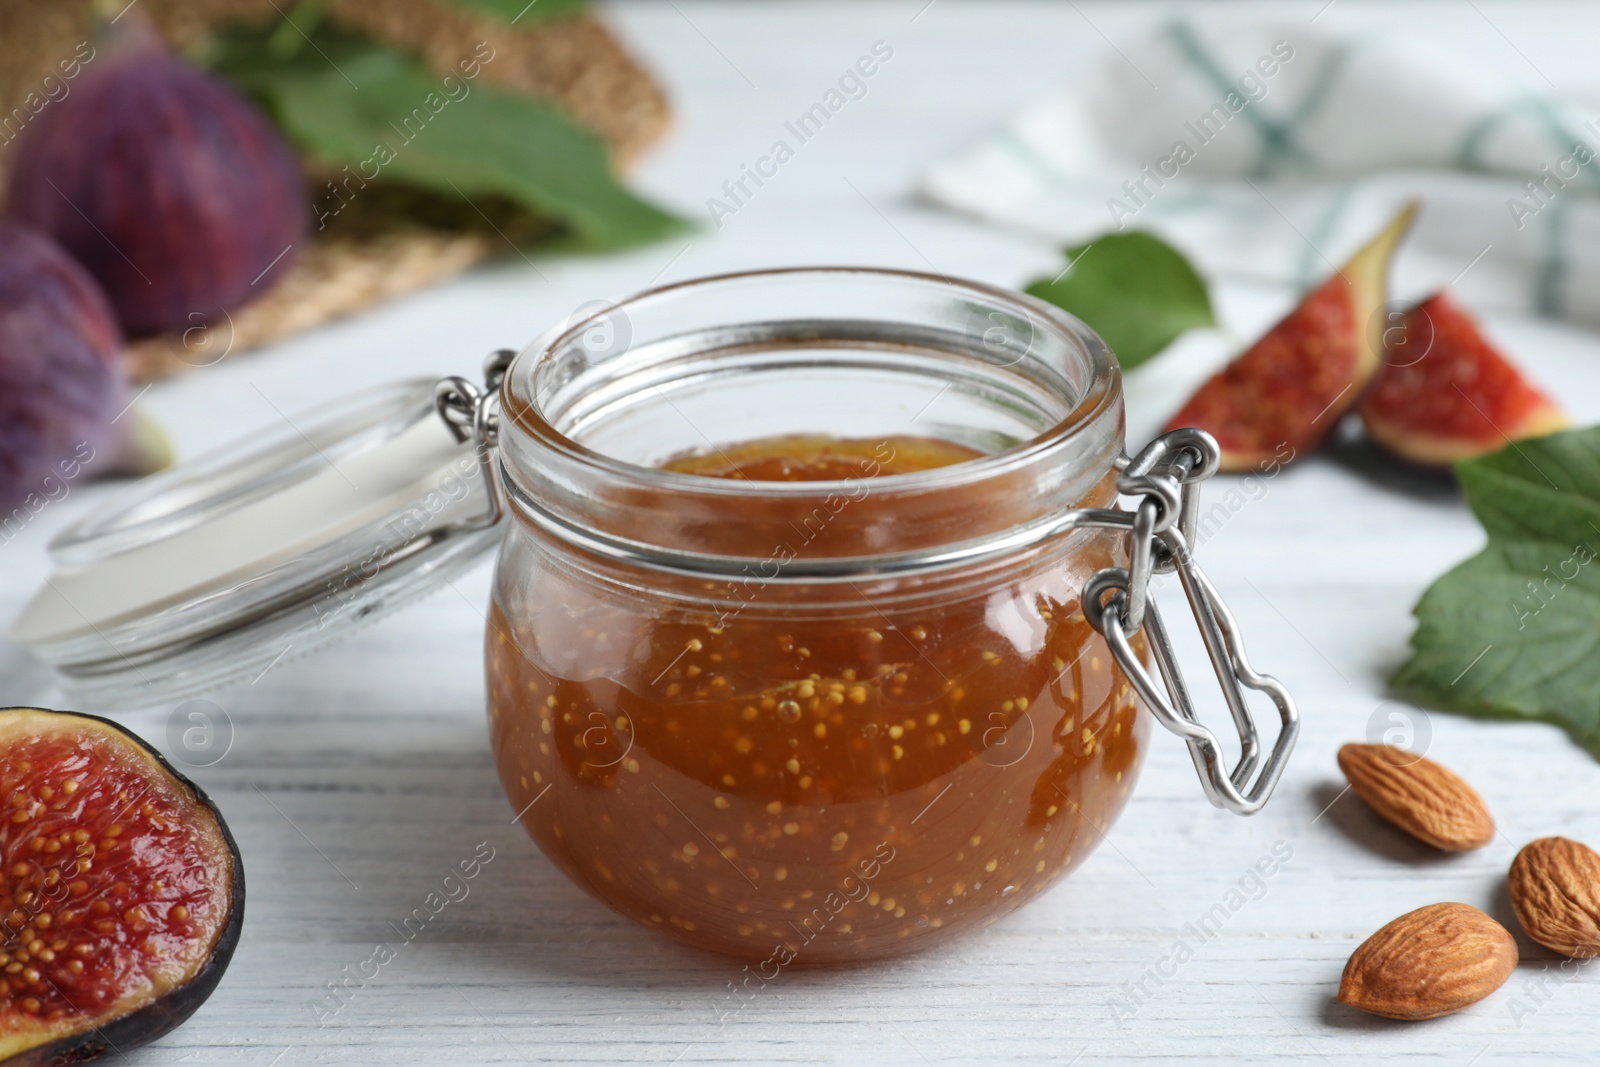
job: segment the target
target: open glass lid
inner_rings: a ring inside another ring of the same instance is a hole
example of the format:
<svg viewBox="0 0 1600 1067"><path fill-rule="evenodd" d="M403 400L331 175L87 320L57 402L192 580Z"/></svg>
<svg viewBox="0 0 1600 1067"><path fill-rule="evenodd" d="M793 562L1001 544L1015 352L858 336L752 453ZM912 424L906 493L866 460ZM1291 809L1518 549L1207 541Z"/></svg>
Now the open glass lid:
<svg viewBox="0 0 1600 1067"><path fill-rule="evenodd" d="M293 418L277 437L251 437L197 461L145 479L58 535L51 545L54 572L10 626L9 635L53 668L68 697L104 705L141 708L256 676L278 659L310 649L431 591L479 561L499 541L501 510L493 490L485 430L492 434L492 398L461 379L426 379L375 388ZM498 353L490 361L493 387L511 353Z"/></svg>

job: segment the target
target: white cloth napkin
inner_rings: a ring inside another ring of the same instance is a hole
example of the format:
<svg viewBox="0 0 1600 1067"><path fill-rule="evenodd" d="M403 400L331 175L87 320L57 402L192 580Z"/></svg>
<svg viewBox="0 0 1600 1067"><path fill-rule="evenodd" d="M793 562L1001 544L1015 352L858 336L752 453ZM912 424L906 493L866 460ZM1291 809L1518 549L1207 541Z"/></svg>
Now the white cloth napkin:
<svg viewBox="0 0 1600 1067"><path fill-rule="evenodd" d="M1422 41L1385 35L1338 39L1302 22L1280 26L1256 21L1198 25L1180 19L1133 46L1111 51L1084 79L1046 99L925 175L923 190L934 202L1074 244L1117 229L1153 231L1181 248L1208 275L1233 275L1308 285L1333 270L1409 198L1421 197L1424 210L1396 266L1395 293L1410 298L1449 285L1470 304L1600 324L1600 110L1587 101L1529 95Z"/></svg>

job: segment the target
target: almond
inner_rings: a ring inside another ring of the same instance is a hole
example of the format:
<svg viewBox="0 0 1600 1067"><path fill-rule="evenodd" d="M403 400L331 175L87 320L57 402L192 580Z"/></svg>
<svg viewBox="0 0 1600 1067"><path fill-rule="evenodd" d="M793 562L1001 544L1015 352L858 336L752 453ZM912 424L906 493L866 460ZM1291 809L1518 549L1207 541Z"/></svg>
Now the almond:
<svg viewBox="0 0 1600 1067"><path fill-rule="evenodd" d="M1350 743L1338 751L1338 762L1355 792L1384 819L1426 843L1445 851L1464 851L1479 848L1493 840L1496 827L1480 795L1455 773L1435 762L1394 745Z"/></svg>
<svg viewBox="0 0 1600 1067"><path fill-rule="evenodd" d="M1429 1019L1452 1013L1483 999L1506 981L1519 961L1515 940L1505 928L1478 909L1462 903L1438 903L1401 915L1368 938L1352 955L1345 968L1337 998L1341 1002L1384 1017L1403 1020Z"/></svg>
<svg viewBox="0 0 1600 1067"><path fill-rule="evenodd" d="M1510 898L1517 917L1530 937L1540 944L1566 956L1580 958L1600 956L1600 855L1584 844L1562 837L1550 837L1532 841L1517 854L1508 876Z"/></svg>

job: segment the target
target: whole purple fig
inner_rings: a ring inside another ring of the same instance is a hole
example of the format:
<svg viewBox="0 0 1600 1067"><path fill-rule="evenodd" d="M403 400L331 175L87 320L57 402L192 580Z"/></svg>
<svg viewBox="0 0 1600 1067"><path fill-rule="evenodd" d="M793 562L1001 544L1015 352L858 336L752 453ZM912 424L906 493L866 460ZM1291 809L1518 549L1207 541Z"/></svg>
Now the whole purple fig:
<svg viewBox="0 0 1600 1067"><path fill-rule="evenodd" d="M215 319L263 291L292 259L308 228L308 203L300 169L290 146L259 110L226 84L171 54L149 28L138 26L92 61L72 93L41 112L17 147L8 193L8 213L49 233L99 280L127 333L135 336L189 327Z"/></svg>
<svg viewBox="0 0 1600 1067"><path fill-rule="evenodd" d="M125 428L112 424L128 401L128 385L119 361L122 339L112 308L92 277L48 237L10 220L0 220L0 541L8 541L34 512L59 495L89 467L104 467L119 448Z"/></svg>

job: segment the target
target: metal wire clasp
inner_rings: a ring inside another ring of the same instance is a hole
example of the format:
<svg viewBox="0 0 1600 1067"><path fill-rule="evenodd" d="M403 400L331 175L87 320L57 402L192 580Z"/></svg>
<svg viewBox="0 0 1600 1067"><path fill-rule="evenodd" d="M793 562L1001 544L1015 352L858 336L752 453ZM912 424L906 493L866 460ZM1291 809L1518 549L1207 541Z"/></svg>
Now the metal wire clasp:
<svg viewBox="0 0 1600 1067"><path fill-rule="evenodd" d="M500 349L491 353L484 361L484 385L481 389L466 378L454 376L441 379L434 387L434 408L460 444L473 439L481 477L488 499L488 507L484 514L470 522L471 529L496 525L505 514L505 496L498 475L494 454L498 439L499 420L498 397L501 382L517 352L511 349Z"/></svg>
<svg viewBox="0 0 1600 1067"><path fill-rule="evenodd" d="M1262 808L1279 780L1299 730L1298 713L1289 692L1273 677L1257 673L1250 665L1235 620L1191 553L1198 514L1198 484L1216 471L1221 453L1214 439L1202 430L1185 427L1160 436L1124 464L1118 480L1119 493L1139 499L1126 533L1128 566L1098 570L1085 584L1082 600L1086 620L1105 638L1120 667L1160 723L1186 741L1206 795L1212 804L1244 816ZM1199 721L1160 613L1148 589L1152 575L1176 572L1179 577L1240 738L1240 759L1230 773L1217 736ZM1282 726L1260 774L1261 742L1245 699L1245 688L1266 693L1277 708ZM1129 641L1142 629L1148 630L1148 646L1165 685L1159 688Z"/></svg>

